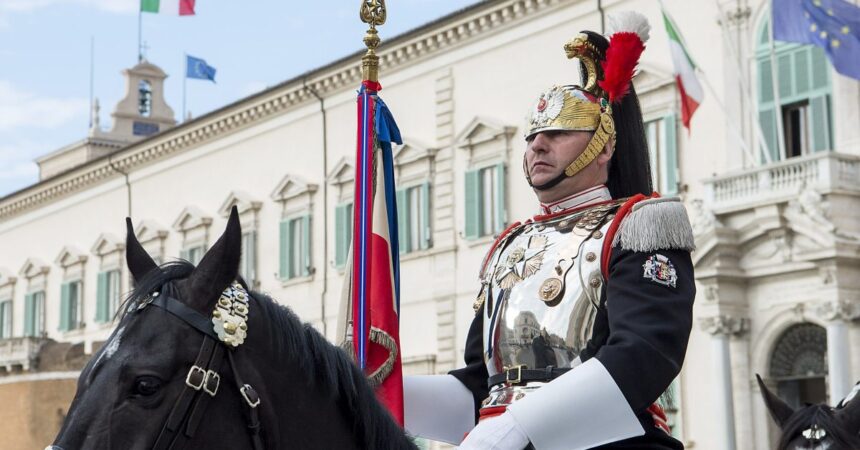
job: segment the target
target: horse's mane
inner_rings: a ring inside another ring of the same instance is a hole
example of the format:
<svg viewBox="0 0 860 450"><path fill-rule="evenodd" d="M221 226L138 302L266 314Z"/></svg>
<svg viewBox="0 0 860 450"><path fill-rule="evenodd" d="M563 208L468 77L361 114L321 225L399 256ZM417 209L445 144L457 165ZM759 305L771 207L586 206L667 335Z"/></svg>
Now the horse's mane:
<svg viewBox="0 0 860 450"><path fill-rule="evenodd" d="M807 430L814 424L826 431L828 437L836 446L833 450L844 449L860 449L860 437L851 434L849 430L845 430L832 408L824 403L816 405L810 405L795 412L782 427L782 436L777 447L779 450L788 449L791 442L801 436L803 431Z"/></svg>
<svg viewBox="0 0 860 450"><path fill-rule="evenodd" d="M328 393L331 400L336 401L352 424L355 435L364 449L405 448L415 448L387 412L378 402L364 375L343 350L331 344L309 324L303 322L287 307L279 304L266 294L249 290L250 294L264 310L263 317L270 321L270 328L281 332L272 334L271 338L275 354L282 358L290 358L297 364L300 372L307 374L305 378L322 392ZM160 270L152 271L138 283L118 311L124 317L129 309L127 305L135 305L169 282L188 277L195 267L187 261L172 261L160 266Z"/></svg>

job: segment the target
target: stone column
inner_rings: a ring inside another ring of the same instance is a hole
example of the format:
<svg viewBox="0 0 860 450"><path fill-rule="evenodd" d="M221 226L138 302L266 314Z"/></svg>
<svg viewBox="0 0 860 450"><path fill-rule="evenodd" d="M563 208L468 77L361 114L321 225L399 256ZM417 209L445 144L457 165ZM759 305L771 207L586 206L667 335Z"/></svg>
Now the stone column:
<svg viewBox="0 0 860 450"><path fill-rule="evenodd" d="M730 344L730 337L741 333L748 328L748 320L724 315L701 319L701 327L712 336L713 362L714 372L717 378L713 391L715 396L715 404L717 408L715 412L715 418L718 422L718 430L715 442L717 448L728 450L736 450L736 439L734 415Z"/></svg>
<svg viewBox="0 0 860 450"><path fill-rule="evenodd" d="M846 301L833 301L822 304L817 311L820 317L826 321L827 343L827 357L829 385L829 403L834 406L849 393L855 382L851 375L849 329L850 323L860 317L860 309L857 304Z"/></svg>

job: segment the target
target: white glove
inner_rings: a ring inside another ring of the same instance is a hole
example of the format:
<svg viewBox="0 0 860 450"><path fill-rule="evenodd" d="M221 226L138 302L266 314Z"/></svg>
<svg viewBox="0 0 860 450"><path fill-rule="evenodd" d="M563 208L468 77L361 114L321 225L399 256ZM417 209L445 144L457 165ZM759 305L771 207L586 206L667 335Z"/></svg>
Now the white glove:
<svg viewBox="0 0 860 450"><path fill-rule="evenodd" d="M523 450L529 443L529 439L524 431L509 412L505 412L499 416L482 421L476 426L472 430L458 448L460 450Z"/></svg>

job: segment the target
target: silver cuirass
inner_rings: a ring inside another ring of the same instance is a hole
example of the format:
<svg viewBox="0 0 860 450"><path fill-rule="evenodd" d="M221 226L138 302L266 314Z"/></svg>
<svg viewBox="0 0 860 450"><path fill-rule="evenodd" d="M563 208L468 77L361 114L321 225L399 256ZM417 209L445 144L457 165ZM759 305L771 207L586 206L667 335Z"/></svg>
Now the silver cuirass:
<svg viewBox="0 0 860 450"><path fill-rule="evenodd" d="M483 335L485 361L490 377L517 366L524 369L571 368L580 363L579 355L590 339L604 281L601 271L601 254L606 232L618 204L614 202L589 208L543 221L525 224L512 231L499 242L482 275L482 287L479 295L484 302ZM502 384L491 387L490 396L483 404L487 407L508 405L544 383L534 382L516 385Z"/></svg>

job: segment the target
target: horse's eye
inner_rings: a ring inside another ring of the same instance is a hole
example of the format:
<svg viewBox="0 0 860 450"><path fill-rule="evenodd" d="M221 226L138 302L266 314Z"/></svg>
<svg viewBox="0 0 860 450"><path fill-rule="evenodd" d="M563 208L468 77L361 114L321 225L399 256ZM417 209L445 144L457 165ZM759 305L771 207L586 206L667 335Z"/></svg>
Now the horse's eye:
<svg viewBox="0 0 860 450"><path fill-rule="evenodd" d="M141 376L136 379L133 390L135 395L144 396L150 396L156 394L161 387L161 380L153 376Z"/></svg>

